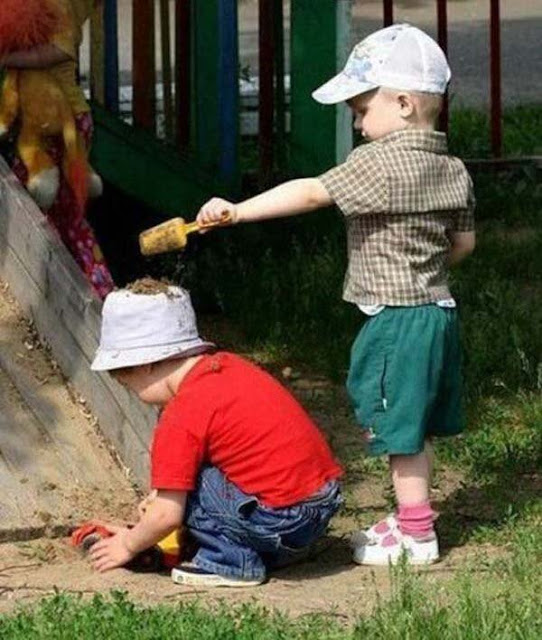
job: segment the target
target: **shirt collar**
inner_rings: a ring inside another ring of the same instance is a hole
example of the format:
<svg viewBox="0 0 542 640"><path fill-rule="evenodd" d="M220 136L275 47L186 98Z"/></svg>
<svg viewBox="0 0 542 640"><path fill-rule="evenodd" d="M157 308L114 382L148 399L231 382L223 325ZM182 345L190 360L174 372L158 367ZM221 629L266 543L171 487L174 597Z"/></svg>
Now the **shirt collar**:
<svg viewBox="0 0 542 640"><path fill-rule="evenodd" d="M417 129L404 129L406 130L397 131L390 133L373 142L380 144L392 144L396 147L420 150L440 154L444 154L448 153L447 144L447 138L446 134L442 132Z"/></svg>

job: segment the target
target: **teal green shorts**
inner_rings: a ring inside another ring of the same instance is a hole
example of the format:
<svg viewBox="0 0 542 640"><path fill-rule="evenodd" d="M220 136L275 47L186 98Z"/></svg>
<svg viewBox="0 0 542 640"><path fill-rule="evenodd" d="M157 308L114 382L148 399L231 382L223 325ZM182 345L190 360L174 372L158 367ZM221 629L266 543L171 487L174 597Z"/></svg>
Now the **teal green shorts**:
<svg viewBox="0 0 542 640"><path fill-rule="evenodd" d="M412 455L423 451L425 439L430 436L446 436L458 434L463 430L462 387L458 318L456 310L430 304L416 307L388 307L367 321L354 342L351 353L351 363L347 381L347 389L355 410L357 421L362 428L369 455Z"/></svg>

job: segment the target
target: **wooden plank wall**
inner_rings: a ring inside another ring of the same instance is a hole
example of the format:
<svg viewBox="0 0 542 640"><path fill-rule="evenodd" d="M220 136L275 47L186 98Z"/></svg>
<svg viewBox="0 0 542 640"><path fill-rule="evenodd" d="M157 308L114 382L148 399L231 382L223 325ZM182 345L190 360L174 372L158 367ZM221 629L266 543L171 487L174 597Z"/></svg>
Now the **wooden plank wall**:
<svg viewBox="0 0 542 640"><path fill-rule="evenodd" d="M147 486L149 469L148 448L156 414L155 410L144 405L106 374L97 374L89 368L99 340L101 303L95 295L73 259L33 201L0 157L0 277L6 281L23 309L34 321L41 337L47 341L64 374L86 400L99 422L101 432L111 443L124 463L132 472L134 480L143 487Z"/></svg>

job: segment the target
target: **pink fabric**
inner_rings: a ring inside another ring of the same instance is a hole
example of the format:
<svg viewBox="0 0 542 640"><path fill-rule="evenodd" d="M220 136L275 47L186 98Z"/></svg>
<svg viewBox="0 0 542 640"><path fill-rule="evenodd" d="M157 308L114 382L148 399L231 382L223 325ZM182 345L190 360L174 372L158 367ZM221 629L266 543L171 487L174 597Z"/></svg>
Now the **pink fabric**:
<svg viewBox="0 0 542 640"><path fill-rule="evenodd" d="M387 520L383 520L381 521L375 525L374 530L377 534L382 535L390 531L390 527L386 521Z"/></svg>
<svg viewBox="0 0 542 640"><path fill-rule="evenodd" d="M98 295L103 299L114 287L114 283L111 275L92 229L83 215L78 209L73 193L64 178L62 177L57 198L52 207L45 214L76 261ZM76 126L86 145L90 147L93 131L93 125L91 113L83 113L76 116ZM49 152L59 166L62 164L63 148L60 140L52 139L49 148ZM20 158L16 157L12 167L14 172L24 185L27 181L27 171Z"/></svg>
<svg viewBox="0 0 542 640"><path fill-rule="evenodd" d="M433 525L434 519L434 513L428 501L415 505L399 505L397 516L401 533L420 539L429 537L434 534L434 529Z"/></svg>
<svg viewBox="0 0 542 640"><path fill-rule="evenodd" d="M397 545L399 541L393 534L389 534L382 539L381 544L382 547L389 547Z"/></svg>

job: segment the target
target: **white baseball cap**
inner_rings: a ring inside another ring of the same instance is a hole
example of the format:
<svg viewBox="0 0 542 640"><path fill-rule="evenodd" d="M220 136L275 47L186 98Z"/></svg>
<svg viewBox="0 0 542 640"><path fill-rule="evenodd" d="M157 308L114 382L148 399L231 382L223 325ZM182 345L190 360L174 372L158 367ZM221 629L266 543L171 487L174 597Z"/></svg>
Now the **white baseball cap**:
<svg viewBox="0 0 542 640"><path fill-rule="evenodd" d="M125 289L113 292L106 296L102 311L102 322L100 343L91 366L92 370L102 371L146 364L178 357L187 357L215 349L215 345L200 338L197 328L195 315L188 292L180 287L168 286L168 293L148 294L137 294Z"/></svg>
<svg viewBox="0 0 542 640"><path fill-rule="evenodd" d="M444 94L451 77L451 72L444 53L437 43L429 36L421 30L408 24L397 24L380 30L370 35L355 46L343 70L338 74L313 92L312 97L319 102L325 104L335 104L380 87L440 94Z"/></svg>

